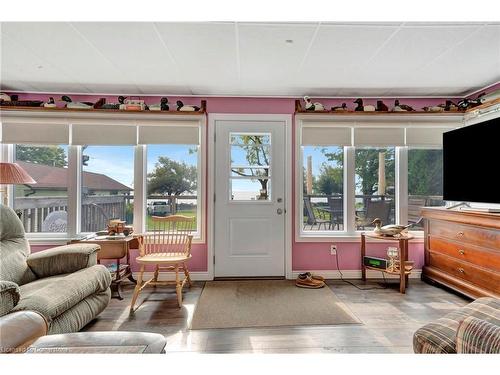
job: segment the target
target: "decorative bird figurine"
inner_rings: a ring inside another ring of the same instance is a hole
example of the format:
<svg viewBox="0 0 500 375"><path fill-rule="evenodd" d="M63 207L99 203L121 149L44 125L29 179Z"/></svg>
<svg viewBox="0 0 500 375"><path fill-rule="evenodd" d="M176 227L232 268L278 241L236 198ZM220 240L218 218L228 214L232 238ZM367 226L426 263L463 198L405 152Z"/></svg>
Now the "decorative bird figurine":
<svg viewBox="0 0 500 375"><path fill-rule="evenodd" d="M394 107L392 111L397 112L415 111L411 106L403 104L400 104L399 100L396 99L394 103Z"/></svg>
<svg viewBox="0 0 500 375"><path fill-rule="evenodd" d="M382 220L377 218L371 223L375 225L374 233L381 236L393 237L394 236L401 235L402 232L412 226L419 224L422 220L422 218L417 221L416 223L412 223L407 225L395 225L393 224L382 226Z"/></svg>
<svg viewBox="0 0 500 375"><path fill-rule="evenodd" d="M308 111L324 111L325 109L324 105L318 102L312 102L309 96L304 96L305 105L305 109Z"/></svg>
<svg viewBox="0 0 500 375"><path fill-rule="evenodd" d="M43 107L48 108L55 108L56 106L56 105L55 101L53 97L49 97L49 100L43 104Z"/></svg>
<svg viewBox="0 0 500 375"><path fill-rule="evenodd" d="M340 112L344 111L348 111L348 109L346 103L342 103L342 105L341 106L337 106L331 107L331 110L334 111Z"/></svg>
<svg viewBox="0 0 500 375"><path fill-rule="evenodd" d="M177 110L178 111L199 111L200 109L200 107L195 105L184 105L182 101L178 100L177 102L176 100Z"/></svg>
<svg viewBox="0 0 500 375"><path fill-rule="evenodd" d="M443 112L444 110L444 108L438 105L436 106L430 106L422 107L422 109L426 112Z"/></svg>
<svg viewBox="0 0 500 375"><path fill-rule="evenodd" d="M0 101L10 102L12 100L10 96L6 93L0 92Z"/></svg>
<svg viewBox="0 0 500 375"><path fill-rule="evenodd" d="M444 111L456 111L458 108L458 106L450 100L446 100L445 104L443 104L437 105L440 107L444 109Z"/></svg>
<svg viewBox="0 0 500 375"><path fill-rule="evenodd" d="M352 103L357 103L357 108L356 106L355 111L361 111L372 112L376 110L375 106L371 105L363 105L363 100L360 98L359 98Z"/></svg>
<svg viewBox="0 0 500 375"><path fill-rule="evenodd" d="M378 100L377 102L377 106L376 110L378 111L385 112L389 111L389 108L384 104L382 100Z"/></svg>
<svg viewBox="0 0 500 375"><path fill-rule="evenodd" d="M155 104L148 106L151 111L169 111L168 98L164 97L162 97L160 102L159 104Z"/></svg>
<svg viewBox="0 0 500 375"><path fill-rule="evenodd" d="M81 102L73 102L71 98L69 96L65 95L64 94L61 98L62 101L66 102L65 108L87 109L92 109L93 107L93 103Z"/></svg>

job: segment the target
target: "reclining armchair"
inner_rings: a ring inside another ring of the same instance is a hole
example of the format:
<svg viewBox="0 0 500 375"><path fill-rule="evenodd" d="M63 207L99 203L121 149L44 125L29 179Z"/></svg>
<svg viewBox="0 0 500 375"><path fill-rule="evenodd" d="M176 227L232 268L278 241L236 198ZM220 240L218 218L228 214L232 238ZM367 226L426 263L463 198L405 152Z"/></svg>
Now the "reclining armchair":
<svg viewBox="0 0 500 375"><path fill-rule="evenodd" d="M110 289L111 277L107 269L101 265L97 265L97 251L101 248L94 244L76 244L61 246L31 254L22 223L11 208L0 205L0 327L2 319L6 319L6 315L14 312L30 310L38 313L46 320L49 334L77 332L102 312L109 303L111 295Z"/></svg>

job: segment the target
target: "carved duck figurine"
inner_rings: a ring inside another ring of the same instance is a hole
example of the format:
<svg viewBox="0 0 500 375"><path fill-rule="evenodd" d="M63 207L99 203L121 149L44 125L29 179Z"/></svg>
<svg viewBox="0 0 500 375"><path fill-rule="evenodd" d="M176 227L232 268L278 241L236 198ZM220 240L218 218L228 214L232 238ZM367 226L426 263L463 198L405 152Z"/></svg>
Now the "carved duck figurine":
<svg viewBox="0 0 500 375"><path fill-rule="evenodd" d="M330 108L332 109L330 110L339 112L342 111L348 111L348 109L346 103L342 103L342 105L340 106L336 106Z"/></svg>
<svg viewBox="0 0 500 375"><path fill-rule="evenodd" d="M71 98L69 96L65 95L64 94L61 98L62 101L66 102L66 103L65 107L68 108L87 109L92 109L94 104L93 103L83 102L73 102Z"/></svg>
<svg viewBox="0 0 500 375"><path fill-rule="evenodd" d="M199 111L200 109L200 107L195 105L184 105L182 101L178 100L177 102L176 100L177 110L178 111Z"/></svg>
<svg viewBox="0 0 500 375"><path fill-rule="evenodd" d="M363 111L372 112L376 110L375 106L371 105L365 105L363 104L363 100L360 98L359 98L353 102L358 105L357 106L355 109L355 111Z"/></svg>
<svg viewBox="0 0 500 375"><path fill-rule="evenodd" d="M382 100L378 100L377 103L377 107L376 109L377 111L386 112L389 110L387 106Z"/></svg>
<svg viewBox="0 0 500 375"><path fill-rule="evenodd" d="M426 112L443 112L444 110L444 108L438 105L434 106L428 106L421 108Z"/></svg>
<svg viewBox="0 0 500 375"><path fill-rule="evenodd" d="M446 100L445 104L443 104L437 105L440 107L444 109L444 111L456 111L458 108L458 106L450 100Z"/></svg>
<svg viewBox="0 0 500 375"><path fill-rule="evenodd" d="M393 224L382 226L381 227L382 221L378 218L377 218L373 220L372 224L374 224L375 228L373 232L378 235L392 237L398 235L399 235L405 230L411 227L412 226L419 224L422 219L421 218L418 222L409 224L405 226L403 225L397 225Z"/></svg>
<svg viewBox="0 0 500 375"><path fill-rule="evenodd" d="M56 105L55 101L53 97L49 97L49 100L43 104L43 107L48 108L55 108L56 106Z"/></svg>
<svg viewBox="0 0 500 375"><path fill-rule="evenodd" d="M305 105L305 109L308 111L324 111L325 109L324 105L318 102L312 102L311 98L308 96L304 96Z"/></svg>
<svg viewBox="0 0 500 375"><path fill-rule="evenodd" d="M415 111L411 106L404 104L400 104L399 100L396 99L394 103L394 107L392 111L397 112L399 112L404 111L402 112L411 111Z"/></svg>
<svg viewBox="0 0 500 375"><path fill-rule="evenodd" d="M162 97L160 103L151 105L148 106L149 110L154 111L169 111L168 98L164 97Z"/></svg>

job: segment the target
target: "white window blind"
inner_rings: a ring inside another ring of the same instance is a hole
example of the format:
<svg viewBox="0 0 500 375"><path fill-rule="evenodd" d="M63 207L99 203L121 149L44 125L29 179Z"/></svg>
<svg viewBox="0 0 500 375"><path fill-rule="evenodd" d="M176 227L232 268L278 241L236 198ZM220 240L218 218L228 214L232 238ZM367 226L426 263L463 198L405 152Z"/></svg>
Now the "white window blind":
<svg viewBox="0 0 500 375"><path fill-rule="evenodd" d="M325 145L351 146L351 128L347 127L327 126L308 126L302 128L302 145Z"/></svg>
<svg viewBox="0 0 500 375"><path fill-rule="evenodd" d="M2 143L13 144L68 144L69 140L69 127L67 124L47 123L12 122L6 121L8 122L3 121L2 124L1 139Z"/></svg>
<svg viewBox="0 0 500 375"><path fill-rule="evenodd" d="M404 133L404 128L387 128L369 127L364 128L354 128L354 146L373 146L377 147L400 146L405 146Z"/></svg>
<svg viewBox="0 0 500 375"><path fill-rule="evenodd" d="M98 125L74 124L72 127L72 145L137 145L137 130L136 126L124 125Z"/></svg>
<svg viewBox="0 0 500 375"><path fill-rule="evenodd" d="M442 147L442 137L444 132L452 130L454 128L425 128L421 127L417 128L406 128L406 145L411 147L412 146L420 147L427 146Z"/></svg>
<svg viewBox="0 0 500 375"><path fill-rule="evenodd" d="M200 144L200 128L197 122L188 123L177 125L151 125L139 126L139 144Z"/></svg>

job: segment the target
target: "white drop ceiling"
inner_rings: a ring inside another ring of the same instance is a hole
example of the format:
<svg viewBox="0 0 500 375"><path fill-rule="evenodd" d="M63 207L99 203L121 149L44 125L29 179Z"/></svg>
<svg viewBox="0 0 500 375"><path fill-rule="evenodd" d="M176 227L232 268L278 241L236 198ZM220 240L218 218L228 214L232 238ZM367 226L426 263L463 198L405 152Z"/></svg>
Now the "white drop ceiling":
<svg viewBox="0 0 500 375"><path fill-rule="evenodd" d="M228 96L407 96L461 96L500 80L500 23L246 23L242 22L172 23L97 23L1 23L1 90L78 93L213 95Z"/></svg>

